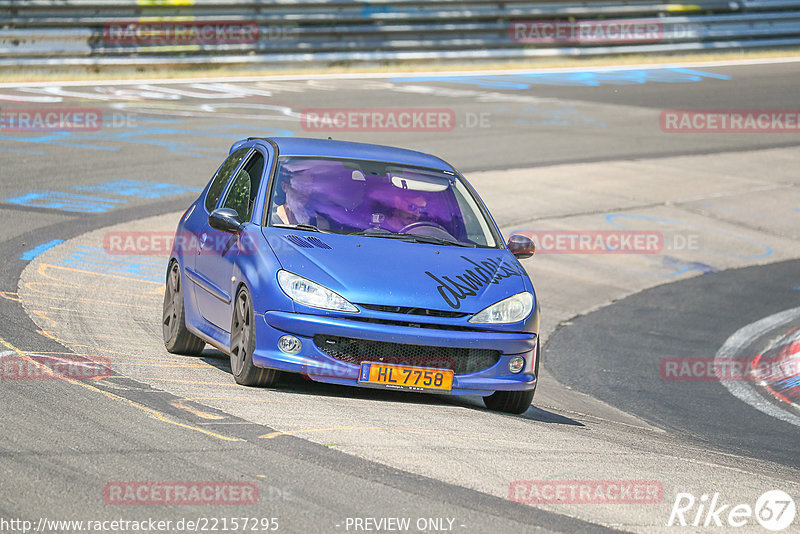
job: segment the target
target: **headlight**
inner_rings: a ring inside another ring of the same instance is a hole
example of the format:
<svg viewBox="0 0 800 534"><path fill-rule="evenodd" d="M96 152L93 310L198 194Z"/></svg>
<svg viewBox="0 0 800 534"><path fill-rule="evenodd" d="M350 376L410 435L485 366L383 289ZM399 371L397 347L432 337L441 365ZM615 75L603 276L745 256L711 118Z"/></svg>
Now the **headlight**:
<svg viewBox="0 0 800 534"><path fill-rule="evenodd" d="M338 294L317 283L284 270L279 270L277 274L280 287L291 299L301 304L311 307L337 311L354 312L359 312L355 306Z"/></svg>
<svg viewBox="0 0 800 534"><path fill-rule="evenodd" d="M533 306L533 295L528 292L521 292L496 303L475 314L469 321L470 323L493 324L505 324L518 322L523 320L531 313Z"/></svg>

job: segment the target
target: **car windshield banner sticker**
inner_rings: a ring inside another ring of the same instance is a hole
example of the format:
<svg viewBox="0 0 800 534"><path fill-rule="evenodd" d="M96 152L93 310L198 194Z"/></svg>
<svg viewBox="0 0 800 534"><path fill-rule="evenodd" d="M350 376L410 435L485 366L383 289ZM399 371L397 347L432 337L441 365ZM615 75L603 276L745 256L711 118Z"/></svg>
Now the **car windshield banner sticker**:
<svg viewBox="0 0 800 534"><path fill-rule="evenodd" d="M425 273L439 284L437 288L442 298L451 308L456 309L460 308L462 299L475 296L481 288L490 284L497 284L502 280L515 276L526 276L524 269L519 265L505 263L502 257L483 260L479 264L464 256L460 257L474 266L474 269L465 269L463 273L453 277L460 281L455 281L449 276L439 277L429 271Z"/></svg>

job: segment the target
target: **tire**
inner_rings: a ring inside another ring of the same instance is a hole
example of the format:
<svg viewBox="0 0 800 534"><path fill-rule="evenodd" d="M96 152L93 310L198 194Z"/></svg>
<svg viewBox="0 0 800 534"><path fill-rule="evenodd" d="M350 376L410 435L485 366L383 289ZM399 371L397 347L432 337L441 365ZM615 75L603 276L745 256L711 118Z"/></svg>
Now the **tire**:
<svg viewBox="0 0 800 534"><path fill-rule="evenodd" d="M248 386L263 387L271 386L276 383L280 375L279 370L257 367L253 364L252 355L256 345L253 305L247 287L242 287L237 293L233 308L231 329L230 360L231 370L235 380L239 384Z"/></svg>
<svg viewBox="0 0 800 534"><path fill-rule="evenodd" d="M165 347L171 353L186 355L200 355L205 347L205 342L190 332L185 325L185 316L184 297L182 291L182 284L178 262L174 260L169 265L167 276L163 307L162 322L162 331Z"/></svg>
<svg viewBox="0 0 800 534"><path fill-rule="evenodd" d="M484 403L486 407L492 410L502 412L516 414L521 414L527 411L531 404L535 391L533 390L528 390L524 391L497 391L491 395L483 397Z"/></svg>

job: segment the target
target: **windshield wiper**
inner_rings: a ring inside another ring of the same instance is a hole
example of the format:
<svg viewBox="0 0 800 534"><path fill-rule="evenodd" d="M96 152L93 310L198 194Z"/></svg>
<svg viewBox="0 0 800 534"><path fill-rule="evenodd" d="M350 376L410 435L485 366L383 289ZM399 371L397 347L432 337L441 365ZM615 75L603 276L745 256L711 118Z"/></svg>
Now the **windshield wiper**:
<svg viewBox="0 0 800 534"><path fill-rule="evenodd" d="M384 229L380 228L367 228L367 229L350 233L350 235L363 236L389 237L390 238L394 236L399 235Z"/></svg>
<svg viewBox="0 0 800 534"><path fill-rule="evenodd" d="M443 238L427 235L422 235L406 233L400 233L398 234L394 234L416 242L445 245L448 246L457 246L475 248L475 244L451 240Z"/></svg>
<svg viewBox="0 0 800 534"><path fill-rule="evenodd" d="M286 224L280 223L278 224L274 224L271 226L275 227L304 230L318 232L324 232L316 226L309 224L302 223L296 224Z"/></svg>
<svg viewBox="0 0 800 534"><path fill-rule="evenodd" d="M476 248L475 244L449 240L433 236L407 233L395 233L382 229L371 228L358 232L352 233L351 235L396 239L413 242L432 244L438 244L448 246L458 246Z"/></svg>

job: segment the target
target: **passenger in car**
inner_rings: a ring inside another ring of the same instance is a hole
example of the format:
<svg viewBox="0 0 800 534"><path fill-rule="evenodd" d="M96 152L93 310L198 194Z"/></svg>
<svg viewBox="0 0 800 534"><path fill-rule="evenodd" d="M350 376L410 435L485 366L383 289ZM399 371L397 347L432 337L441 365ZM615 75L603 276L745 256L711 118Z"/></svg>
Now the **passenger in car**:
<svg viewBox="0 0 800 534"><path fill-rule="evenodd" d="M274 214L281 224L310 224L322 229L329 229L330 225L326 218L319 215L310 203L311 196L314 191L314 178L308 174L296 173L279 184L285 195L285 202L277 207Z"/></svg>

